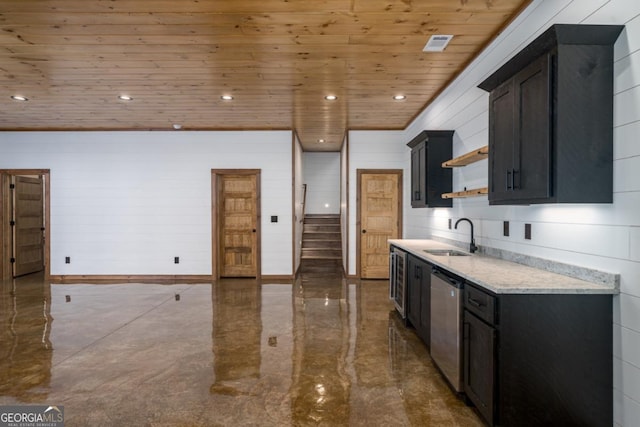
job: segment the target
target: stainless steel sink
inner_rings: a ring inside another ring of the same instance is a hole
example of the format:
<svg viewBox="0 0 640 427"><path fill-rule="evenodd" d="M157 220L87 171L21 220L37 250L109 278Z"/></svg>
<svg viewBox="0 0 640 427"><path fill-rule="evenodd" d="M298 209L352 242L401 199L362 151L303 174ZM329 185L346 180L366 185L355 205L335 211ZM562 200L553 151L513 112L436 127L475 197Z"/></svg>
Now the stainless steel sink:
<svg viewBox="0 0 640 427"><path fill-rule="evenodd" d="M432 255L439 256L468 256L471 254L466 252L450 249L425 249L424 252L425 252Z"/></svg>

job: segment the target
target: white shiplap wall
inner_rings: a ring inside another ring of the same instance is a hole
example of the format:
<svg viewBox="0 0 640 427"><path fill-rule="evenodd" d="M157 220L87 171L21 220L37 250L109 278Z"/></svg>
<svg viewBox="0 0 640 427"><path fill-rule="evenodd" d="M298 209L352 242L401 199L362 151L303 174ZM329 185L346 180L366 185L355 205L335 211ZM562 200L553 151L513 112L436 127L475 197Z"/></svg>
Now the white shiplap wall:
<svg viewBox="0 0 640 427"><path fill-rule="evenodd" d="M301 261L301 255L302 247L304 206L303 173L303 150L300 142L296 134L294 142L293 157L294 183L293 181L294 195L294 237L294 272L297 271Z"/></svg>
<svg viewBox="0 0 640 427"><path fill-rule="evenodd" d="M475 87L503 63L551 25L555 23L622 24L626 26L615 45L614 132L614 203L606 205L489 206L486 197L455 200L452 209L410 209L407 204L406 237L439 236L468 243L468 226L458 232L447 228L447 218L469 217L475 222L478 244L621 274L621 293L614 301L614 385L615 425L637 426L640 419L640 141L637 137L640 133L640 1L634 0L546 0L536 1L501 34L408 128L398 144L406 141L423 129L451 129L456 131L453 148L454 157L488 143L488 94ZM454 170L454 191L487 185L487 162L483 161L470 166ZM502 237L502 220L511 221L511 237ZM524 223L532 223L532 240L524 241ZM410 160L406 151L405 162Z"/></svg>
<svg viewBox="0 0 640 427"><path fill-rule="evenodd" d="M254 132L182 132L4 132L0 134L0 168L24 169L29 168L51 169L51 273L55 275L134 274L211 274L211 169L250 168L261 169L262 275L288 275L292 273L292 133L286 131ZM278 223L270 223L270 215L278 215ZM174 256L180 256L180 264L173 264ZM66 256L71 256L71 264L63 263Z"/></svg>
<svg viewBox="0 0 640 427"><path fill-rule="evenodd" d="M306 205L305 212L309 214L340 214L340 152L305 152L303 155L303 181L307 186Z"/></svg>
<svg viewBox="0 0 640 427"><path fill-rule="evenodd" d="M340 205L341 227L341 235L343 266L344 272L348 271L348 249L349 241L347 224L348 226L348 216L349 212L348 199L348 177L349 173L348 164L348 137L345 135L340 153Z"/></svg>

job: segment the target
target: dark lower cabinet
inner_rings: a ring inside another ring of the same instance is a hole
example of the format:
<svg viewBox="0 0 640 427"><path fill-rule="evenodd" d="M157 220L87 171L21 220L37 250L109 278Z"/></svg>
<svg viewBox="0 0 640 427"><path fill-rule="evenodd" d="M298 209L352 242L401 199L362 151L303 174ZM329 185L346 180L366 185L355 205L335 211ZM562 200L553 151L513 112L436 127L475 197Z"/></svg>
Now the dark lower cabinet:
<svg viewBox="0 0 640 427"><path fill-rule="evenodd" d="M430 287L430 275L432 266L428 263L410 254L407 261L408 304L408 310L407 317L412 326L416 329L418 336L423 340L428 348L430 345L430 296L431 292Z"/></svg>
<svg viewBox="0 0 640 427"><path fill-rule="evenodd" d="M494 418L495 372L495 359L496 331L494 327L485 323L476 316L465 310L463 327L464 363L463 377L464 381L464 391L468 398L474 403L478 410L489 424L493 425Z"/></svg>
<svg viewBox="0 0 640 427"><path fill-rule="evenodd" d="M613 426L613 371L612 296L595 294L494 294L467 282L464 297L464 392L489 425L525 427L530 426Z"/></svg>

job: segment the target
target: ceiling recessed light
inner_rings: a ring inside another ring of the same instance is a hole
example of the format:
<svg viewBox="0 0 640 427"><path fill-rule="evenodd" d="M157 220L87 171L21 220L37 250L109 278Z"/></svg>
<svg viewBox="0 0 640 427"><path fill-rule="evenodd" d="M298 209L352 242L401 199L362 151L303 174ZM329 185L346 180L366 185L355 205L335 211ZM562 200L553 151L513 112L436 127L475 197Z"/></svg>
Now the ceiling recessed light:
<svg viewBox="0 0 640 427"><path fill-rule="evenodd" d="M178 123L172 125L173 129L178 130L182 129L182 125L180 124L176 124Z"/></svg>
<svg viewBox="0 0 640 427"><path fill-rule="evenodd" d="M317 143L318 142L319 143L323 143L326 141L323 139L318 139Z"/></svg>
<svg viewBox="0 0 640 427"><path fill-rule="evenodd" d="M325 99L331 101L336 100L339 98L335 95L327 95L326 94Z"/></svg>
<svg viewBox="0 0 640 427"><path fill-rule="evenodd" d="M405 95L398 94L400 95L395 95L393 98L393 99L398 101L407 99Z"/></svg>
<svg viewBox="0 0 640 427"><path fill-rule="evenodd" d="M11 99L18 101L28 101L28 98L24 96L20 95L13 95L12 94Z"/></svg>
<svg viewBox="0 0 640 427"><path fill-rule="evenodd" d="M126 101L131 101L134 99L131 96L127 95L120 95L117 97L121 100Z"/></svg>
<svg viewBox="0 0 640 427"><path fill-rule="evenodd" d="M235 98L231 95L222 95L221 98L223 100L228 100L226 101L232 100Z"/></svg>

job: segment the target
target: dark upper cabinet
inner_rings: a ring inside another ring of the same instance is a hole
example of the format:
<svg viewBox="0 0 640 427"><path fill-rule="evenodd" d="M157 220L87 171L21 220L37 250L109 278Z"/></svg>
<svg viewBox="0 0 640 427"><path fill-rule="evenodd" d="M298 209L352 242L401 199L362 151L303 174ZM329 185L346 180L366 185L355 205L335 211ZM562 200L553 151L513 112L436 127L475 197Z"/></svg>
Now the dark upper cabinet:
<svg viewBox="0 0 640 427"><path fill-rule="evenodd" d="M612 203L613 183L613 44L622 30L623 26L601 25L571 25L559 24L553 26L478 86L489 92L489 204L582 203Z"/></svg>
<svg viewBox="0 0 640 427"><path fill-rule="evenodd" d="M411 154L411 204L412 208L431 207L452 207L452 199L443 199L441 195L452 191L452 173L451 169L442 168L442 163L452 158L452 139L454 131L423 131L410 141L407 145L412 149Z"/></svg>

